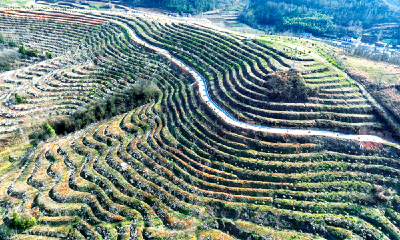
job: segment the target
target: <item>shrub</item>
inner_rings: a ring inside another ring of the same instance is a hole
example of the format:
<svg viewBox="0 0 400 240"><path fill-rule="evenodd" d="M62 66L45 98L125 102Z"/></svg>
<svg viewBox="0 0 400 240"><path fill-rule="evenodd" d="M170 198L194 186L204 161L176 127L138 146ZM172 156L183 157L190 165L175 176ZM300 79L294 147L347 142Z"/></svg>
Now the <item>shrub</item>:
<svg viewBox="0 0 400 240"><path fill-rule="evenodd" d="M44 128L47 134L51 135L49 136L54 136L55 134L55 130L47 123L45 123L44 126Z"/></svg>
<svg viewBox="0 0 400 240"><path fill-rule="evenodd" d="M19 93L15 93L14 96L18 103L23 103L24 100L22 100L24 99L17 94Z"/></svg>
<svg viewBox="0 0 400 240"><path fill-rule="evenodd" d="M39 53L40 52L36 49L31 49L33 50L28 50L26 51L26 55L33 57L37 57Z"/></svg>
<svg viewBox="0 0 400 240"><path fill-rule="evenodd" d="M0 33L0 44L4 44L5 42L3 35Z"/></svg>
<svg viewBox="0 0 400 240"><path fill-rule="evenodd" d="M150 130L150 125L147 123L139 123L139 127L143 129L145 131Z"/></svg>
<svg viewBox="0 0 400 240"><path fill-rule="evenodd" d="M34 132L30 134L29 135L30 142L33 146L37 146L40 142L40 141L44 141L48 139L49 138L49 134L43 129L42 131Z"/></svg>
<svg viewBox="0 0 400 240"><path fill-rule="evenodd" d="M26 51L23 45L22 44L19 48L18 52L22 54L25 54L25 50Z"/></svg>
<svg viewBox="0 0 400 240"><path fill-rule="evenodd" d="M34 226L36 223L36 219L33 217L22 217L17 213L13 213L13 215L11 221L11 225L16 228L22 230L23 230L30 227Z"/></svg>
<svg viewBox="0 0 400 240"><path fill-rule="evenodd" d="M0 239L8 239L8 235L4 232L1 230L0 231Z"/></svg>
<svg viewBox="0 0 400 240"><path fill-rule="evenodd" d="M13 161L14 163L17 159L13 157L10 155L8 158L9 162L13 163ZM0 237L0 239L1 239L1 238Z"/></svg>
<svg viewBox="0 0 400 240"><path fill-rule="evenodd" d="M44 53L46 54L46 58L51 59L53 58L53 54L49 52Z"/></svg>
<svg viewBox="0 0 400 240"><path fill-rule="evenodd" d="M8 45L11 47L17 47L17 43L15 43L15 42L10 40L9 42L8 40Z"/></svg>
<svg viewBox="0 0 400 240"><path fill-rule="evenodd" d="M22 54L33 57L37 57L39 53L40 52L36 49L34 49L28 50L30 49L25 49L23 45L21 45L18 51ZM47 52L46 55L47 57Z"/></svg>

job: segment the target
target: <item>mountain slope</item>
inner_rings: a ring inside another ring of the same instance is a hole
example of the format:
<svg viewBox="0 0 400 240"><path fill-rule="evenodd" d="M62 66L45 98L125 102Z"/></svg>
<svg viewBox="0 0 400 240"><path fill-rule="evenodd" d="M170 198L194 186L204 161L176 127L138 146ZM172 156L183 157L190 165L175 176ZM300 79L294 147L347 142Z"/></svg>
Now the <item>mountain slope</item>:
<svg viewBox="0 0 400 240"><path fill-rule="evenodd" d="M275 0L264 1L262 0L250 0L247 11L242 16L242 20L252 25L276 25L277 30L286 30L291 29L295 31L307 31L322 35L342 35L349 31L351 27L357 27L368 28L377 23L394 22L399 22L400 13L398 9L392 7L387 2L379 0L361 0L363 1L347 0L313 1L304 1L296 0L292 1L286 0L281 1ZM350 34L355 34L356 30L352 30ZM392 4L398 4L396 1ZM296 24L291 23L296 21Z"/></svg>

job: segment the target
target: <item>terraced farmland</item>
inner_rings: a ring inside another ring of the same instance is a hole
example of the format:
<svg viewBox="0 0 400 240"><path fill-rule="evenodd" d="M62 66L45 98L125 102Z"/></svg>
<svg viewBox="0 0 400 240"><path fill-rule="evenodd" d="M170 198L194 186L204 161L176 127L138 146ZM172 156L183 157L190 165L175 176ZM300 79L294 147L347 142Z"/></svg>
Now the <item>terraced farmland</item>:
<svg viewBox="0 0 400 240"><path fill-rule="evenodd" d="M156 21L150 21L144 18L137 17L125 20L128 25L133 27L143 39L155 45L168 50L174 55L192 65L208 79L209 90L213 100L230 113L242 121L254 122L258 124L274 126L305 127L346 130L357 132L361 126L368 127L379 130L380 126L373 108L357 88L346 79L325 65L316 61L306 54L289 55L275 47L273 42L249 41L227 34L217 34L206 27L189 25L182 23L164 23ZM281 79L293 78L300 83L294 84L282 83ZM295 67L295 73L290 73L289 68Z"/></svg>
<svg viewBox="0 0 400 240"><path fill-rule="evenodd" d="M135 16L103 15L87 15L83 22L99 22L95 26L83 24L69 29L74 31L82 27L92 30L70 34L79 40L67 55L62 52L70 47L60 47L56 58L30 67L26 70L4 75L6 79L13 79L22 83L2 83L9 93L18 93L26 99L24 103L5 107L8 97L3 97L3 107L11 117L2 122L23 121L19 126L28 131L33 131L51 118L63 119L100 101L117 96L128 97L126 90L144 81L160 90L153 100L130 105L123 114L98 122L66 136L52 139L32 148L10 167L1 169L0 188L2 220L1 231L12 239L378 239L400 239L399 159L400 150L396 144L344 140L325 137L267 133L233 126L216 114L201 98L199 86L191 75L160 54L134 41L127 28L132 28L143 39L166 50L200 72L206 78L210 96L216 103L241 121L283 127L334 129L343 132L356 132L363 127L383 132L386 125L357 87L325 65L306 54L296 56L295 62L272 44L255 41L246 42L243 37L218 31L206 26L177 22L153 21ZM30 11L25 27L42 26L41 16L48 16L47 25L68 24L69 15ZM14 213L37 219L35 225L20 230L14 229L11 219ZM4 18L20 20L17 13L3 13ZM277 93L271 86L283 87ZM50 46L43 44L36 47L44 49ZM286 97L284 93L289 91L294 95ZM296 70L289 70L293 63Z"/></svg>
<svg viewBox="0 0 400 240"><path fill-rule="evenodd" d="M20 41L41 51L47 51L54 54L55 58L42 61L38 58L29 60L35 63L24 68L2 73L0 86L2 90L0 111L1 121L0 138L5 146L16 132L30 132L48 120L62 119L97 102L113 97L126 95L125 90L130 88L136 80L150 78L152 73L157 68L149 69L153 66L143 57L143 53L139 48L130 46L122 31L118 27L103 20L98 20L91 18L73 16L64 14L27 12L16 12L6 11L1 15L3 23L0 28L5 38ZM14 98L15 92L25 100L19 104ZM124 73L124 68L130 69L129 76Z"/></svg>

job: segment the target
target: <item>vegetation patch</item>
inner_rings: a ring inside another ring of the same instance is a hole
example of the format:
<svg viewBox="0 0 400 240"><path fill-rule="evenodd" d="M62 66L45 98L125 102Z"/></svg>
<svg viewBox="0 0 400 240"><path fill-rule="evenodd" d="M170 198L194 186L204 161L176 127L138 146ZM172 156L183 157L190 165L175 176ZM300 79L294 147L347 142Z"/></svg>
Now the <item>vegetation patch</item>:
<svg viewBox="0 0 400 240"><path fill-rule="evenodd" d="M14 96L17 102L19 103L23 103L24 101L22 97L17 94L19 93L15 93Z"/></svg>
<svg viewBox="0 0 400 240"><path fill-rule="evenodd" d="M27 49L23 46L25 45L22 45L20 46L18 51L22 54L32 57L37 57L39 53L40 52L36 49Z"/></svg>
<svg viewBox="0 0 400 240"><path fill-rule="evenodd" d="M240 19L251 26L262 28L267 25L275 31L290 31L294 33L301 33L304 31L322 36L337 37L348 35L356 38L361 36L364 29L369 29L375 25L379 27L379 24L392 23L396 22L400 15L399 9L386 2L374 1L369 2L352 0L345 3L335 0L327 4L320 4L317 2L312 2L305 4L304 1L297 0L293 1L286 0L282 1L278 0L250 0L247 9L241 14ZM375 5L374 9L380 9L372 14L371 2ZM392 35L398 37L399 30L397 28Z"/></svg>
<svg viewBox="0 0 400 240"><path fill-rule="evenodd" d="M287 71L276 72L267 76L267 80L264 86L266 89L268 97L271 101L284 102L303 102L307 101L310 96L315 96L318 91L307 86L305 81L300 72L293 70L289 70Z"/></svg>
<svg viewBox="0 0 400 240"><path fill-rule="evenodd" d="M22 216L18 213L13 213L11 220L11 226L19 230L24 230L33 226L36 224L36 220L34 217L26 216Z"/></svg>
<svg viewBox="0 0 400 240"><path fill-rule="evenodd" d="M68 119L52 123L57 134L63 134L72 132L83 128L89 124L121 114L155 99L159 95L159 91L154 83L142 81L125 90L124 91L124 97L112 97L104 101L99 102L89 107L83 111L76 112Z"/></svg>

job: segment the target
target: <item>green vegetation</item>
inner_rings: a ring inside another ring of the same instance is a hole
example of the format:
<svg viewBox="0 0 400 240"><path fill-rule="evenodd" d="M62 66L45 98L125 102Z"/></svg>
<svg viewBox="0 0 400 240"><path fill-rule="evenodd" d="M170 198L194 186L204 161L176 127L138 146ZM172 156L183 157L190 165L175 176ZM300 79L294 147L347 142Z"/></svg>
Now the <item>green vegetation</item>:
<svg viewBox="0 0 400 240"><path fill-rule="evenodd" d="M234 0L215 0L217 1L209 0L181 0L177 1L173 0L133 0L133 6L142 6L163 8L168 8L176 10L180 12L198 13L215 9L221 4L227 4L229 5L237 1Z"/></svg>
<svg viewBox="0 0 400 240"><path fill-rule="evenodd" d="M32 57L37 57L39 53L40 52L36 49L27 49L22 45L20 46L18 51L22 54ZM47 54L46 55L47 57Z"/></svg>
<svg viewBox="0 0 400 240"><path fill-rule="evenodd" d="M28 136L29 140L30 140L30 144L35 147L36 146L42 141L45 141L51 138L51 137L44 128L39 130L40 131L35 131Z"/></svg>
<svg viewBox="0 0 400 240"><path fill-rule="evenodd" d="M40 141L45 141L56 135L56 133L54 129L49 123L45 123L42 128L38 131L35 131L29 134L30 143L32 146L36 146L38 145Z"/></svg>
<svg viewBox="0 0 400 240"><path fill-rule="evenodd" d="M245 25L242 23L233 23L235 24L231 24L235 27L241 27Z"/></svg>
<svg viewBox="0 0 400 240"><path fill-rule="evenodd" d="M12 217L11 222L12 227L16 228L19 230L24 230L35 225L36 224L36 220L34 217L22 216L21 215L17 213L13 213Z"/></svg>
<svg viewBox="0 0 400 240"><path fill-rule="evenodd" d="M260 36L261 38L255 40L264 41L269 41L269 44L274 44L274 47L278 48L280 51L284 51L283 49L284 47L286 51L290 51L287 53L292 55L295 53L295 49L289 48L284 46L285 43L288 43L301 46L311 50L328 59L332 57L333 56L331 56L333 52L339 51L339 49L330 45L323 43L322 42L310 39L306 39L298 37L287 37L276 35L272 35L274 36ZM301 55L301 52L297 52L300 53ZM282 42L284 43L279 43Z"/></svg>
<svg viewBox="0 0 400 240"><path fill-rule="evenodd" d="M2 34L0 32L0 44L4 44L6 42Z"/></svg>
<svg viewBox="0 0 400 240"><path fill-rule="evenodd" d="M49 52L46 52L45 54L47 59L52 59L53 58L53 54Z"/></svg>
<svg viewBox="0 0 400 240"><path fill-rule="evenodd" d="M89 107L86 110L77 112L68 119L53 123L54 128L56 133L59 134L69 133L77 130L97 121L109 118L128 111L131 109L144 104L157 97L159 93L157 86L150 82L141 81L130 88L124 91L124 97L112 97L104 101L99 102Z"/></svg>
<svg viewBox="0 0 400 240"><path fill-rule="evenodd" d="M14 96L18 103L23 103L24 102L23 98L18 95L18 93L15 93Z"/></svg>
<svg viewBox="0 0 400 240"><path fill-rule="evenodd" d="M241 16L241 19L248 24L255 27L265 25L275 26L275 31L282 31L291 30L294 32L305 31L320 35L335 36L352 35L350 36L359 37L361 33L360 29L370 28L373 24L391 22L398 22L400 15L400 10L397 8L393 8L385 2L375 0L361 1L352 0L344 2L337 0L326 2L311 1L307 2L299 0L270 0L266 1L262 0L250 0L249 7Z"/></svg>
<svg viewBox="0 0 400 240"><path fill-rule="evenodd" d="M326 33L332 32L334 30L334 26L332 20L331 22L331 18L326 15L315 13L316 14L307 15L300 17L284 17L283 19L282 28L285 29L290 29L290 28L302 31L310 32L314 34L322 35Z"/></svg>
<svg viewBox="0 0 400 240"><path fill-rule="evenodd" d="M324 56L328 61L330 63L336 67L342 70L344 69L343 67L331 54L327 53Z"/></svg>
<svg viewBox="0 0 400 240"><path fill-rule="evenodd" d="M243 11L245 9L246 5L242 3L238 4L237 4L230 7L224 10L228 11Z"/></svg>
<svg viewBox="0 0 400 240"><path fill-rule="evenodd" d="M55 130L47 123L45 123L43 127L44 127L45 132L51 137L55 135L56 135Z"/></svg>
<svg viewBox="0 0 400 240"><path fill-rule="evenodd" d="M8 45L11 47L17 47L17 43L13 42L15 41L10 40L9 42L8 40Z"/></svg>
<svg viewBox="0 0 400 240"><path fill-rule="evenodd" d="M103 4L104 3L99 3L93 2L88 4L90 5L88 6L95 8L95 9L99 9Z"/></svg>
<svg viewBox="0 0 400 240"><path fill-rule="evenodd" d="M28 2L30 2L30 0L17 0L19 1L11 0L0 0L0 4L1 3L13 6L22 7L26 7ZM28 7L30 7L29 5Z"/></svg>

